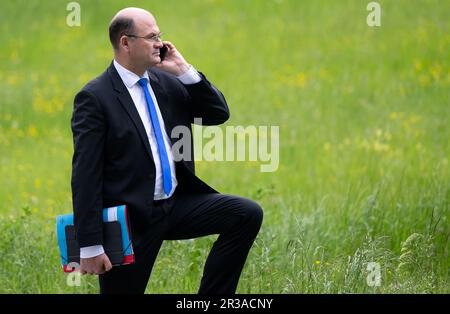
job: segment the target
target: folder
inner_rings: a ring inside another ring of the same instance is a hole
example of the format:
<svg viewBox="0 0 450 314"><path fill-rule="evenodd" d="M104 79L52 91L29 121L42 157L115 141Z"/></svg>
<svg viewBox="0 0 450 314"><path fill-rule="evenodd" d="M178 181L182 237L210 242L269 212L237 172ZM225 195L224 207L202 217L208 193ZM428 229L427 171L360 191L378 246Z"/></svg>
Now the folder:
<svg viewBox="0 0 450 314"><path fill-rule="evenodd" d="M124 265L134 263L134 255L129 224L127 209L125 204L120 206L112 207L103 209L103 247L113 266ZM60 252L62 268L64 272L71 272L77 269L75 266L79 267L80 259L80 250L76 236L73 214L65 214L56 217L57 239Z"/></svg>

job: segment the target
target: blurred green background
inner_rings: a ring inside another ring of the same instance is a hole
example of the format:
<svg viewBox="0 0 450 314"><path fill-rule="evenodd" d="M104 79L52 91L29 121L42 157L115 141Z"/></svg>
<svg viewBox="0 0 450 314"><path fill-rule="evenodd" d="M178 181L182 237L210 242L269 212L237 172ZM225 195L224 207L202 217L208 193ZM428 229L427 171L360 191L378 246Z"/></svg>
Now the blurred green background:
<svg viewBox="0 0 450 314"><path fill-rule="evenodd" d="M79 287L69 287L61 270L55 233L55 216L71 211L70 175L73 149L70 124L74 95L91 79L103 72L113 59L107 31L112 16L123 7L135 6L147 9L154 14L166 40L172 41L188 61L205 74L226 96L232 116L225 125L280 126L280 166L275 173L261 173L260 162L198 162L197 174L221 192L249 197L259 202L265 210L263 226L250 254L238 288L239 293L449 293L449 182L450 28L448 0L378 1L382 7L381 27L369 27L366 22L368 1L356 0L254 0L78 1L81 7L81 27L69 27L66 22L68 1L40 0L1 1L0 8L0 247L0 293L97 293L97 280L93 277L83 277ZM205 259L216 236L188 241L165 242L155 265L147 293L196 293ZM380 264L381 284L373 286L367 281L369 261Z"/></svg>

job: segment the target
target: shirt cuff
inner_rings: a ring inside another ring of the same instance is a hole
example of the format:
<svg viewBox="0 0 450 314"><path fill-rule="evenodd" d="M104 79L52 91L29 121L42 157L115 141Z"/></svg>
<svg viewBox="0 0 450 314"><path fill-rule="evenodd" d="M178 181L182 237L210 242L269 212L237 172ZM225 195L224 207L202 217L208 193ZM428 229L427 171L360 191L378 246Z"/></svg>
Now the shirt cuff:
<svg viewBox="0 0 450 314"><path fill-rule="evenodd" d="M197 83L201 81L201 77L200 75L195 69L192 65L190 65L188 70L184 73L181 75L176 77L183 83L183 84L188 85Z"/></svg>
<svg viewBox="0 0 450 314"><path fill-rule="evenodd" d="M95 246L84 247L80 248L80 258L90 258L95 257L104 253L104 249L102 245L93 245Z"/></svg>

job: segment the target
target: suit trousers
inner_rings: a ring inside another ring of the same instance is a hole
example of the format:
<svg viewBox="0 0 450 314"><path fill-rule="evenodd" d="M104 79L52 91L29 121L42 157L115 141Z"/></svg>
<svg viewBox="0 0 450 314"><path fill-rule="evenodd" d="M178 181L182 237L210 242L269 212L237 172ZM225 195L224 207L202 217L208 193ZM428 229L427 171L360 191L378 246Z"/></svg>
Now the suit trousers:
<svg viewBox="0 0 450 314"><path fill-rule="evenodd" d="M141 294L145 292L156 257L164 240L177 240L190 239L215 234L219 235L212 247L205 264L198 292L200 294L235 294L239 279L250 249L259 231L263 217L263 212L260 206L254 201L238 196L218 193L202 194L194 194L176 190L174 194L168 199L160 201L155 201L155 206L150 219L148 228L142 235L133 235L133 241L135 257L135 263L130 265L114 266L110 271L99 276L100 294L121 293Z"/></svg>

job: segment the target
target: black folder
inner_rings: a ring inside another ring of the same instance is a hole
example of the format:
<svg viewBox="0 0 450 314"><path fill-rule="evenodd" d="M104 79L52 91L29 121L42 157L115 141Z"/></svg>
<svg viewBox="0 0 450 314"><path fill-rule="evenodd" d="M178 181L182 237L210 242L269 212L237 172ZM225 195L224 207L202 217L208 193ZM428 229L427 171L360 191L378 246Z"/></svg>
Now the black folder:
<svg viewBox="0 0 450 314"><path fill-rule="evenodd" d="M124 252L122 244L122 236L120 223L117 221L110 222L103 222L103 238L104 240L103 247L112 265L121 265L124 258ZM67 225L65 228L67 248L67 253L68 263L75 262L80 264L80 250L76 236L75 229L73 225Z"/></svg>

